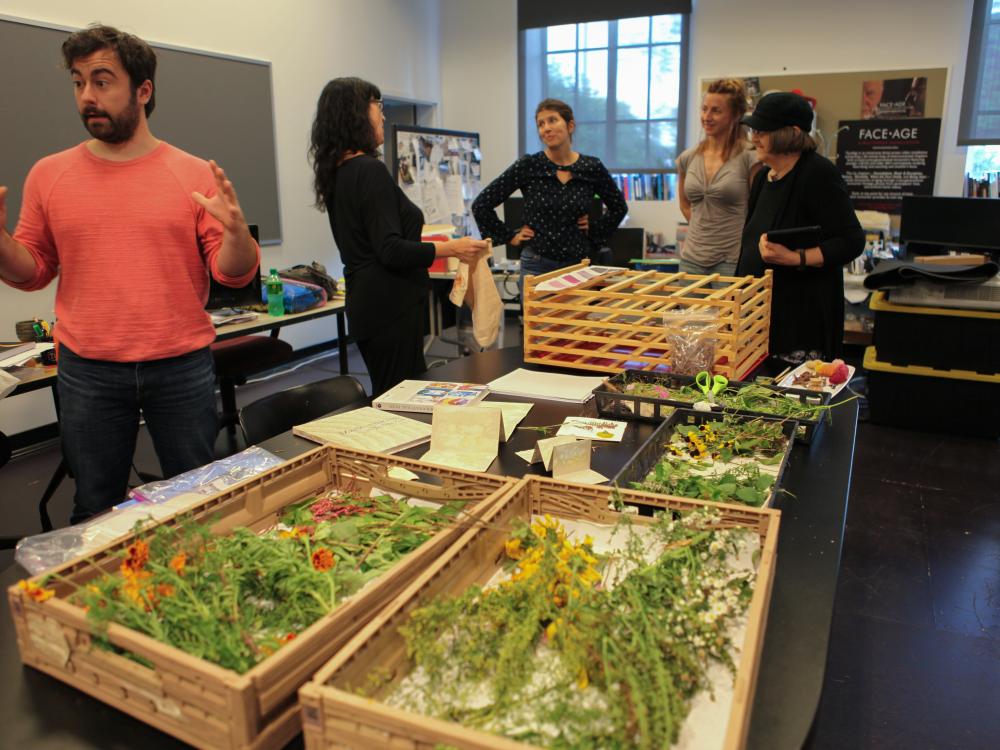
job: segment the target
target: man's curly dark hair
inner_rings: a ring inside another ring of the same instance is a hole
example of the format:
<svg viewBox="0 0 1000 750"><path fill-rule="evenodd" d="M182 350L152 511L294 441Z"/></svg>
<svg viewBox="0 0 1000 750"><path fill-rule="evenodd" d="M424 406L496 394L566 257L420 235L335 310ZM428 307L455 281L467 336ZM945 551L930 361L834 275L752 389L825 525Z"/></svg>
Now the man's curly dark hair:
<svg viewBox="0 0 1000 750"><path fill-rule="evenodd" d="M155 107L155 75L157 64L157 58L150 45L136 36L105 25L93 24L85 29L73 33L66 39L61 48L66 69L71 70L75 60L88 56L102 49L110 49L115 52L129 76L133 93L148 79L153 85L153 91L148 102L144 106L146 117L150 116Z"/></svg>
<svg viewBox="0 0 1000 750"><path fill-rule="evenodd" d="M309 155L314 171L314 188L317 207L323 211L326 207L326 197L331 194L338 166L345 154L357 151L374 156L377 152L376 135L369 117L370 102L381 100L381 93L374 84L355 77L343 77L331 80L324 88L318 102L316 115L312 128Z"/></svg>

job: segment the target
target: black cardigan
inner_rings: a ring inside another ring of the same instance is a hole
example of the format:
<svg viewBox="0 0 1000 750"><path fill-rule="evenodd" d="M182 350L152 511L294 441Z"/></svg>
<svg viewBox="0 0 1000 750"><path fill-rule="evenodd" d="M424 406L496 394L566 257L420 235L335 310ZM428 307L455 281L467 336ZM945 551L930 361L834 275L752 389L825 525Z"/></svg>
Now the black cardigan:
<svg viewBox="0 0 1000 750"><path fill-rule="evenodd" d="M365 340L393 325L403 316L424 314L420 307L427 301L430 284L427 270L435 258L435 245L420 241L424 218L420 209L410 201L393 181L385 165L375 157L363 155L344 162L337 170L333 191L324 198L332 231L344 265L346 288L346 312L352 339Z"/></svg>
<svg viewBox="0 0 1000 750"><path fill-rule="evenodd" d="M782 354L797 350L817 350L827 357L841 356L842 351L844 306L842 268L864 251L864 233L857 219L845 182L832 162L814 152L804 153L785 179L791 180L783 206L765 224L769 230L817 225L821 227L819 245L824 257L823 267L802 268L765 264L759 253L759 235L750 238L745 227L737 274L761 276L766 268L773 270L770 348L771 354ZM751 188L747 217L749 223L767 179L767 168L758 173Z"/></svg>

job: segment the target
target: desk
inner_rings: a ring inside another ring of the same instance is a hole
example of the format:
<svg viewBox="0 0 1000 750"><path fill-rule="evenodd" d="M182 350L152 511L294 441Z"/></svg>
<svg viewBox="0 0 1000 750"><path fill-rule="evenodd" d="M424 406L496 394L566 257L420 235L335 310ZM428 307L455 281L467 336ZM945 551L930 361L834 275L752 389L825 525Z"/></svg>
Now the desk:
<svg viewBox="0 0 1000 750"><path fill-rule="evenodd" d="M222 326L216 329L216 340L223 340L270 330L272 337L277 337L280 328L333 315L336 317L339 362L341 374L347 374L348 366L346 322L344 300L339 298L328 302L325 305L302 312L273 317L263 314L254 320ZM8 395L11 396L26 393L46 387L55 387L57 372L57 366L42 366L12 368L9 372L22 382Z"/></svg>
<svg viewBox="0 0 1000 750"><path fill-rule="evenodd" d="M796 446L786 468L786 487L795 496L784 500L776 571L748 741L748 748L788 749L805 746L819 701L825 667L834 596L839 567L857 420L856 401L837 408L835 422L813 446ZM86 750L116 747L142 747L149 750L183 747L179 742L47 676L20 666L6 599L0 605L0 725L18 746ZM518 347L479 353L436 368L429 373L435 378L483 383L522 365L522 351ZM633 422L622 445L596 449L593 465L606 473L653 430L651 425ZM510 453L534 443L538 433L520 430L492 468L516 476L537 470ZM529 414L524 424L552 424L582 409L577 405L543 400ZM311 443L286 433L262 444L287 459L315 446ZM0 574L0 585L7 587L21 576L16 565ZM428 448L424 445L403 454L418 457Z"/></svg>

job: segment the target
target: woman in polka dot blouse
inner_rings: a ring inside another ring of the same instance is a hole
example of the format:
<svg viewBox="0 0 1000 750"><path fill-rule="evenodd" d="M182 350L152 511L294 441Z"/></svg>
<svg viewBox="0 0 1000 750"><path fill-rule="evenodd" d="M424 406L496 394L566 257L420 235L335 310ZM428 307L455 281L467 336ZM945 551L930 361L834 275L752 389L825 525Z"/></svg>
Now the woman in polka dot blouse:
<svg viewBox="0 0 1000 750"><path fill-rule="evenodd" d="M536 108L535 119L540 139L545 147L543 151L520 158L482 191L473 204L472 211L482 236L491 239L495 245L507 243L520 248L521 283L525 275L537 275L576 263L603 247L627 212L625 199L599 158L578 153L572 149L572 137L575 127L572 109L564 102L554 99L545 99ZM524 226L513 231L498 218L494 209L519 188L524 196ZM596 196L607 207L599 219L589 223L588 212Z"/></svg>

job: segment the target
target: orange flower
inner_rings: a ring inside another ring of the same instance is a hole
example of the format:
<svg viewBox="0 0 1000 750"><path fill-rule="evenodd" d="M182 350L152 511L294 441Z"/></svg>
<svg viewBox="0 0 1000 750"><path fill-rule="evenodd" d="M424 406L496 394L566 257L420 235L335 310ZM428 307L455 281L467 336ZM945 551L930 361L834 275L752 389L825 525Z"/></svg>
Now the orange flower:
<svg viewBox="0 0 1000 750"><path fill-rule="evenodd" d="M175 588L172 584L166 583L162 583L157 585L157 595L162 598L163 597L168 597L173 596L175 592Z"/></svg>
<svg viewBox="0 0 1000 750"><path fill-rule="evenodd" d="M124 563L122 572L125 580L122 589L123 595L137 605L143 607L148 610L148 604L144 597L146 590L144 584L144 580L152 575L147 571L133 571L126 569Z"/></svg>
<svg viewBox="0 0 1000 750"><path fill-rule="evenodd" d="M168 566L175 571L179 575L183 575L186 563L186 553L180 552L171 559Z"/></svg>
<svg viewBox="0 0 1000 750"><path fill-rule="evenodd" d="M23 579L18 582L18 587L23 591L32 599L37 602L43 602L55 595L54 589L46 589L31 581Z"/></svg>
<svg viewBox="0 0 1000 750"><path fill-rule="evenodd" d="M280 639L283 644L287 644L296 638L296 633L290 632Z"/></svg>
<svg viewBox="0 0 1000 750"><path fill-rule="evenodd" d="M320 572L324 572L332 568L335 562L332 552L326 548L318 548L312 555L311 559L313 568Z"/></svg>
<svg viewBox="0 0 1000 750"><path fill-rule="evenodd" d="M143 540L137 540L127 548L125 561L122 563L123 574L126 568L134 572L143 568L149 559L149 547Z"/></svg>

